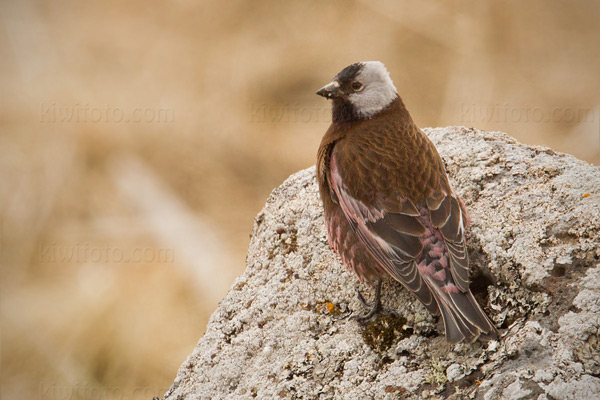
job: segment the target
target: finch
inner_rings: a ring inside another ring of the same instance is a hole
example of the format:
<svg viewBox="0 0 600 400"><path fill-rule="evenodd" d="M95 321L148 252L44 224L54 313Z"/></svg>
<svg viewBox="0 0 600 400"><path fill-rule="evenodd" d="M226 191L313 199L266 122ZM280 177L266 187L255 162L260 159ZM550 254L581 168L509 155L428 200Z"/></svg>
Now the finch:
<svg viewBox="0 0 600 400"><path fill-rule="evenodd" d="M399 282L423 303L432 314L441 315L447 342L473 342L481 335L493 336L497 331L469 290L469 262L464 233L469 220L464 204L451 188L442 160L432 142L415 124L397 91L383 63L376 61L354 63L338 73L331 82L316 93L332 101L332 122L322 139L318 152L317 176L330 244L347 268L355 273L361 281L375 287L375 299L369 319L379 307L382 278L390 277Z"/></svg>

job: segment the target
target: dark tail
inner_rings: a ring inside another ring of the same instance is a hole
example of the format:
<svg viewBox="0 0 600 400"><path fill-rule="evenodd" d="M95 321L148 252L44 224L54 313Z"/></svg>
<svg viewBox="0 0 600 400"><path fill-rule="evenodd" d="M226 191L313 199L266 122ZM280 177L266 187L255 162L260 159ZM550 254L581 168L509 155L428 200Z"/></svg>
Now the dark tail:
<svg viewBox="0 0 600 400"><path fill-rule="evenodd" d="M453 343L458 343L462 341L473 342L478 338L490 339L497 338L497 331L493 324L486 315L469 290L468 292L445 293L438 291L435 292L445 329L445 335L448 342Z"/></svg>

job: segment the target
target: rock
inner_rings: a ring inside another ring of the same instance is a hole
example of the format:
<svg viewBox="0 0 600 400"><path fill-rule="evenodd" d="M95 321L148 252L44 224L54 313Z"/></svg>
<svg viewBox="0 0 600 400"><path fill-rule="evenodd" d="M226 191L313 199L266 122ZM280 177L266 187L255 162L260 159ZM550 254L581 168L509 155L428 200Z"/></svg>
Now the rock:
<svg viewBox="0 0 600 400"><path fill-rule="evenodd" d="M447 378L449 382L453 382L464 377L465 376L462 365L457 363L454 363L449 366L446 371Z"/></svg>
<svg viewBox="0 0 600 400"><path fill-rule="evenodd" d="M438 317L433 317L396 282L384 283L383 308L389 312L363 324L347 316L364 310L356 298L356 286L369 296L373 292L347 271L329 247L313 167L296 173L274 190L254 224L245 273L237 279L210 319L207 331L181 368L165 399L370 399L423 398L530 399L600 399L600 169L551 149L522 145L503 133L452 127L426 130L445 161L452 184L465 201L472 220L468 242L472 267L472 290L502 333L497 342L451 345L445 342Z"/></svg>

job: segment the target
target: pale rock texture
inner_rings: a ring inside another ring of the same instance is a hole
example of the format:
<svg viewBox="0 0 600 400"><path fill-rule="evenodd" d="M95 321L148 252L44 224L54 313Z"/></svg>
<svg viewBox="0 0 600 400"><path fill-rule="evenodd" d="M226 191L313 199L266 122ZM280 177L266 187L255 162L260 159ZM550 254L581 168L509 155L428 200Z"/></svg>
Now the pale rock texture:
<svg viewBox="0 0 600 400"><path fill-rule="evenodd" d="M472 218L468 242L471 258L472 290L501 332L500 340L483 343L449 345L445 341L438 322L396 282L385 282L383 300L385 312L373 321L361 323L348 316L364 311L355 294L357 286L369 297L373 290L358 283L328 246L314 166L294 174L272 193L256 220L248 253L246 272L238 278L211 318L206 332L181 368L165 399L415 399L419 398L532 399L591 399L600 397L600 169L551 149L522 145L503 133L479 131L460 127L425 129L443 157L453 186L465 202Z"/></svg>

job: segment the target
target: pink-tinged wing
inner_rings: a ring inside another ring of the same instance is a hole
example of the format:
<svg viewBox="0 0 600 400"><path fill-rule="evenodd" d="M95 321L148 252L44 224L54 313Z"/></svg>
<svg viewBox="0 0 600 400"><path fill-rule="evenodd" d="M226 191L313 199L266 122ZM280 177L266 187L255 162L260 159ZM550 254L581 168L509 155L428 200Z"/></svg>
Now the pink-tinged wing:
<svg viewBox="0 0 600 400"><path fill-rule="evenodd" d="M421 214L417 207L408 200L399 198L383 200L378 207L368 207L362 202L352 197L347 190L337 167L335 155L331 159L331 186L342 209L344 214L353 230L382 269L416 295L427 308L434 314L439 314L438 307L429 287L424 281L415 262L423 249L421 237L427 234L427 228L418 220Z"/></svg>
<svg viewBox="0 0 600 400"><path fill-rule="evenodd" d="M464 235L467 217L459 199L452 194L437 193L422 204L416 204L400 196L381 199L377 204L368 206L350 194L338 169L334 153L330 161L331 187L350 226L382 269L416 295L433 314L442 313L447 341L454 343L464 340L473 341L482 333L493 333L495 329L475 300L468 288L468 258Z"/></svg>
<svg viewBox="0 0 600 400"><path fill-rule="evenodd" d="M462 202L455 194L446 194L440 191L425 200L430 213L431 222L434 228L438 229L442 236L448 252L449 264L455 284L461 291L466 292L469 287L469 262L465 239L465 229L467 225L468 217Z"/></svg>

